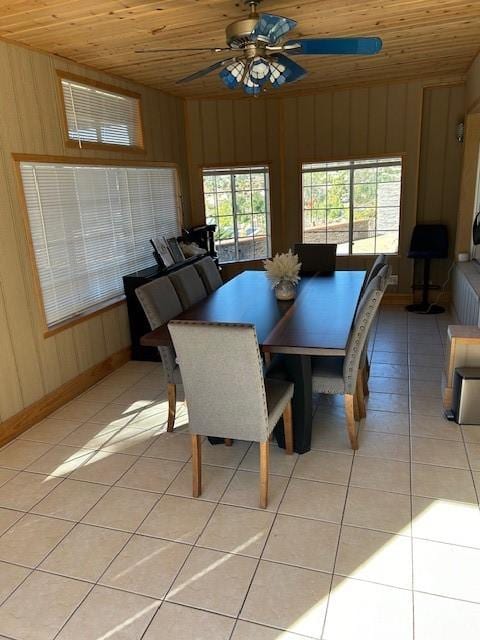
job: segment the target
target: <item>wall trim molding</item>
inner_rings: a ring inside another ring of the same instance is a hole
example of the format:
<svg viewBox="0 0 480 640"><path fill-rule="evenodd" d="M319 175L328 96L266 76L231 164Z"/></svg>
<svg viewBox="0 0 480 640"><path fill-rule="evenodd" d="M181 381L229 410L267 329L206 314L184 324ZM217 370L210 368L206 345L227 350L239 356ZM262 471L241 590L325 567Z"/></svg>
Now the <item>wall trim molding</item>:
<svg viewBox="0 0 480 640"><path fill-rule="evenodd" d="M386 292L383 297L381 302L381 306L390 305L407 305L412 303L413 301L412 293L408 293ZM430 295L430 301L433 303L441 303L445 305L449 304L451 300L451 295L449 291L443 291L440 296L439 300L435 300L439 293L438 291L432 291ZM419 292L417 291L415 296L416 302L419 297Z"/></svg>
<svg viewBox="0 0 480 640"><path fill-rule="evenodd" d="M129 347L118 351L80 374L4 421L0 423L0 446L4 445L65 404L73 399L106 376L130 360L131 351Z"/></svg>

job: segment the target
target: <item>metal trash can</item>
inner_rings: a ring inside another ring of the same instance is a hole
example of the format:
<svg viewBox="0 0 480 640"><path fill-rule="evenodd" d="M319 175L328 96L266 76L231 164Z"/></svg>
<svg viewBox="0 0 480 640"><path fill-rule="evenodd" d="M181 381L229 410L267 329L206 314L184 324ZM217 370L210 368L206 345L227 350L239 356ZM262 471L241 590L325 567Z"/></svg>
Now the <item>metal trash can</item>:
<svg viewBox="0 0 480 640"><path fill-rule="evenodd" d="M452 409L455 421L460 424L480 425L480 367L463 367L455 369L453 389L453 404Z"/></svg>

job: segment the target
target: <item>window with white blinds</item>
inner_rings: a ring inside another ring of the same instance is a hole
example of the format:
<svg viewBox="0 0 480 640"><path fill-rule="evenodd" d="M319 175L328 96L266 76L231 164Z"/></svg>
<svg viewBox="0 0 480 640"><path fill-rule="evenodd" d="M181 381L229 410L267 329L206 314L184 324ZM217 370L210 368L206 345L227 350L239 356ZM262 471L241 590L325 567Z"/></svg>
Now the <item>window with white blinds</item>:
<svg viewBox="0 0 480 640"><path fill-rule="evenodd" d="M137 167L21 162L20 167L37 267L43 298L46 320L48 327L76 316L99 304L112 300L123 293L122 276L154 264L150 239L156 237L172 237L180 234L180 216L176 169L172 167Z"/></svg>
<svg viewBox="0 0 480 640"><path fill-rule="evenodd" d="M140 98L129 95L110 91L97 86L85 84L69 79L61 78L68 134L69 139L82 143L92 143L143 148L143 143L140 108Z"/></svg>

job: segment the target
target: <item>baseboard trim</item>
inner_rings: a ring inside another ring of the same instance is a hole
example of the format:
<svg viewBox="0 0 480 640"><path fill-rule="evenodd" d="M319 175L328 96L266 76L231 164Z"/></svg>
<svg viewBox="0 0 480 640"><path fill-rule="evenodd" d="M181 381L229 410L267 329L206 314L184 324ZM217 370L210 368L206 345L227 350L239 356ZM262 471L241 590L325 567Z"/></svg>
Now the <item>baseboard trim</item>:
<svg viewBox="0 0 480 640"><path fill-rule="evenodd" d="M83 392L109 374L130 360L131 350L129 347L119 351L85 371L19 412L0 423L0 446L5 444Z"/></svg>
<svg viewBox="0 0 480 640"><path fill-rule="evenodd" d="M382 299L381 305L401 305L405 306L413 302L413 298L411 293L393 293L386 292ZM430 296L430 302L435 303L440 303L446 305L450 303L450 292L443 292L437 301L438 293L433 292ZM416 302L420 302L420 298L418 295L414 297Z"/></svg>

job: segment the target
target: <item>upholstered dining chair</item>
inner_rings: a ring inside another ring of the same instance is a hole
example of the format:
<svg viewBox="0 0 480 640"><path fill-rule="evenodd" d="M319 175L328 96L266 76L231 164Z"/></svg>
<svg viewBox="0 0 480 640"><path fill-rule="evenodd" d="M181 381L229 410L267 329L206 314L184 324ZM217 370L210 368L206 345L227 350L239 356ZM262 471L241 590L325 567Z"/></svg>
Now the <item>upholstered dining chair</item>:
<svg viewBox="0 0 480 640"><path fill-rule="evenodd" d="M136 289L136 294L144 311L152 330L157 328L181 313L183 309L174 287L169 278L165 276L157 279ZM176 385L182 383L181 377L174 350L170 347L163 346L158 348L167 381L168 411L167 431L173 431L176 412Z"/></svg>
<svg viewBox="0 0 480 640"><path fill-rule="evenodd" d="M346 355L338 357L330 356L318 356L312 357L312 386L314 392L325 394L340 394L344 395L348 434L351 446L354 450L358 448L357 426L356 422L366 413L365 409L362 384L360 376L360 361L370 328L381 301L384 292L382 278L377 275L370 283L360 301L353 327L347 346Z"/></svg>
<svg viewBox="0 0 480 640"><path fill-rule="evenodd" d="M293 452L291 401L293 394L293 384L283 380L264 378L259 348L254 325L173 320L168 325L174 345L182 375L189 418L189 425L192 441L193 497L201 496L201 436L209 436L259 442L260 450L260 507L266 508L268 500L269 436L283 414L286 449L287 455Z"/></svg>
<svg viewBox="0 0 480 640"><path fill-rule="evenodd" d="M201 278L193 265L188 265L172 273L169 276L184 309L187 309L203 299L207 296L207 292Z"/></svg>
<svg viewBox="0 0 480 640"><path fill-rule="evenodd" d="M214 261L209 255L194 263L195 268L199 274L208 293L211 293L220 287L223 283L220 273Z"/></svg>
<svg viewBox="0 0 480 640"><path fill-rule="evenodd" d="M388 257L384 254L378 254L372 266L369 271L365 280L364 291L368 285L375 276L379 274L380 270L386 265L388 264Z"/></svg>

